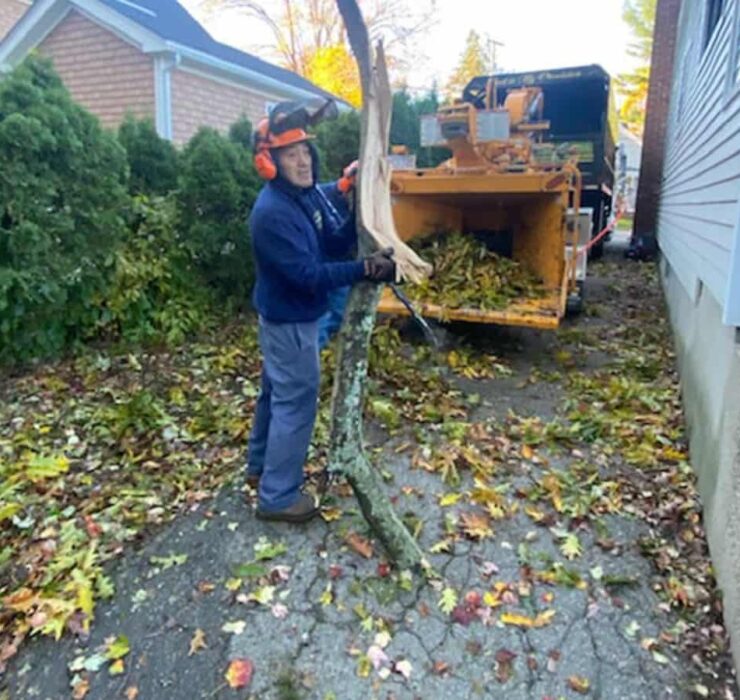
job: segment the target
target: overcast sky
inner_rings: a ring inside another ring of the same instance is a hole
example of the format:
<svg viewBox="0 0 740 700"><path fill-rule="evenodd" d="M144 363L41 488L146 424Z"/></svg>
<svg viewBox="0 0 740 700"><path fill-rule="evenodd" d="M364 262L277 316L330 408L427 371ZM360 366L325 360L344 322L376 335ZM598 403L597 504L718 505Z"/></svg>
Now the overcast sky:
<svg viewBox="0 0 740 700"><path fill-rule="evenodd" d="M496 49L498 69L517 71L598 63L613 75L629 70L634 65L626 50L630 39L629 30L621 18L623 0L437 0L437 22L418 43L419 56L405 77L409 87L421 89L430 87L435 78L439 86L444 85L459 59L469 31L474 28L481 35L504 44ZM268 32L256 21L238 14L224 12L205 21L205 25L216 39L274 60L274 56L264 56L264 46ZM202 22L205 18L199 8L200 0L180 0Z"/></svg>

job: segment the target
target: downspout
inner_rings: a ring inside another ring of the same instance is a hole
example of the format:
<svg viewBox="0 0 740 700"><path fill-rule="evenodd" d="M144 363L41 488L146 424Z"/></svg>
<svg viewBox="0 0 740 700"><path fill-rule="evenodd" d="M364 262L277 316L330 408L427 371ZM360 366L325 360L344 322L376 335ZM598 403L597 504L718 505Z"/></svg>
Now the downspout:
<svg viewBox="0 0 740 700"><path fill-rule="evenodd" d="M173 137L173 121L172 104L171 73L172 69L179 65L181 61L179 53L168 52L154 55L154 64L155 106L155 124L158 135L163 138L171 141Z"/></svg>

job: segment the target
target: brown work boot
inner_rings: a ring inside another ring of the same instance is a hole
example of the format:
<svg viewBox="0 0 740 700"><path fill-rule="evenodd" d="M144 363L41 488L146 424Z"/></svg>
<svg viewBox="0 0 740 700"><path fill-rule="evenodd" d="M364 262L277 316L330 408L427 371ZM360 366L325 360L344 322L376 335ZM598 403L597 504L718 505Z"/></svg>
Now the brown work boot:
<svg viewBox="0 0 740 700"><path fill-rule="evenodd" d="M262 510L258 507L256 514L257 518L264 520L277 521L281 521L293 523L303 523L315 517L319 512L318 504L315 498L307 494L302 493L294 504L285 509L277 511L266 511Z"/></svg>
<svg viewBox="0 0 740 700"><path fill-rule="evenodd" d="M251 489L256 491L258 488L261 475L253 474L248 474L246 477L246 483Z"/></svg>

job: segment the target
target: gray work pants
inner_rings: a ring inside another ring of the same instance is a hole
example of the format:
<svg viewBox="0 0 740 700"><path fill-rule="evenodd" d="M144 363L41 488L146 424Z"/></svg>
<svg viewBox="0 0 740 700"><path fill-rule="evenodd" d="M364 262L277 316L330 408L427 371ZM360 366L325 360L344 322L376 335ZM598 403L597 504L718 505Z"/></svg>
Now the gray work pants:
<svg viewBox="0 0 740 700"><path fill-rule="evenodd" d="M303 481L303 471L316 417L320 378L318 335L318 321L301 323L274 323L259 318L259 341L263 356L263 365L260 394L256 406L252 431L249 442L247 473L261 476L259 490L259 506L261 510L270 511L282 510L292 505L298 499Z"/></svg>

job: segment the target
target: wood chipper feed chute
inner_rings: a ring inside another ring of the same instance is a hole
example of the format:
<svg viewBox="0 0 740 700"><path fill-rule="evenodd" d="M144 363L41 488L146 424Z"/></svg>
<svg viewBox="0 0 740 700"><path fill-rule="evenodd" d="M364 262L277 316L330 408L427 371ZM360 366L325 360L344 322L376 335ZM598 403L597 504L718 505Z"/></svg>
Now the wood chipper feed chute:
<svg viewBox="0 0 740 700"><path fill-rule="evenodd" d="M442 254L437 279L408 289L408 293L425 315L444 320L458 320L555 329L572 301L581 301L576 277L577 245L576 217L580 211L581 176L572 149L562 144L549 149L547 158L541 158L543 136L551 124L543 118L544 96L541 87L533 86L509 90L502 105L495 105L495 78L489 78L476 94L440 108L436 115L426 115L421 122L421 145L447 147L452 156L434 169L395 170L391 177L393 219L401 238L417 246L423 259L431 251L424 247L424 238L455 233L475 236L476 246L471 246L468 239L451 236L448 248L454 244L472 257L463 258L435 243L432 253ZM378 310L390 313L405 313L407 308L389 293L384 295ZM515 268L537 279L537 294L511 274ZM460 289L460 270L447 264L451 260L463 267L469 284ZM511 282L508 294L502 293L502 282ZM507 275L499 275L498 266L509 269Z"/></svg>
<svg viewBox="0 0 740 700"><path fill-rule="evenodd" d="M556 171L509 173L458 174L436 170L396 171L392 177L393 216L401 239L415 242L423 252L424 238L455 232L473 235L489 249L518 263L541 282L541 292L537 298L513 298L503 307L481 308L484 304L447 305L443 303L428 303L423 297L416 300L420 312L429 318L551 329L557 328L564 314L567 296L574 282L571 266L566 259L566 245L574 235L573 227L568 224L567 212L577 205L578 170L570 167ZM405 314L407 309L388 292L381 299L379 312Z"/></svg>

